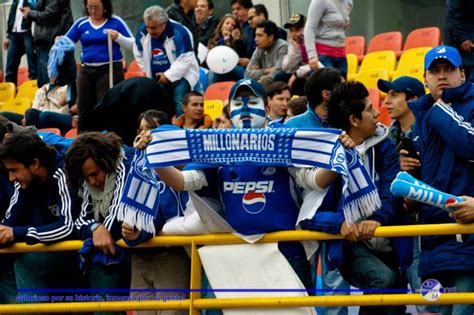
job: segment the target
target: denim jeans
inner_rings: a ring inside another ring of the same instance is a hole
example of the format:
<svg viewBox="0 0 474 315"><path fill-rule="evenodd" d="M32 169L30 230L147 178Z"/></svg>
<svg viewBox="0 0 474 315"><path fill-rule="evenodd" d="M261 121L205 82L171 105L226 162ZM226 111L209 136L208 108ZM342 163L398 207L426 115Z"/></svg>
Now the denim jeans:
<svg viewBox="0 0 474 315"><path fill-rule="evenodd" d="M385 253L376 252L368 248L366 244L362 242L345 244L344 253L345 262L340 268L341 274L348 283L360 289L397 289L403 287L401 277L398 268L398 259L394 251ZM392 315L405 315L405 306L361 306L359 313L361 315L383 314Z"/></svg>
<svg viewBox="0 0 474 315"><path fill-rule="evenodd" d="M43 128L57 128L61 130L61 132L65 133L71 129L72 116L68 114L64 114L48 111L42 111L35 109L31 108L26 110L25 114L26 126L32 125L36 126L38 129Z"/></svg>
<svg viewBox="0 0 474 315"><path fill-rule="evenodd" d="M18 70L19 66L21 62L22 55L26 53L27 57L28 69L28 77L31 81L37 78L37 62L35 50L33 44L32 32L28 31L23 33L11 33L9 36L9 45L7 55L6 65L5 72L5 81L15 83L17 86Z"/></svg>
<svg viewBox="0 0 474 315"><path fill-rule="evenodd" d="M345 57L337 57L323 56L319 55L319 61L326 67L335 68L339 70L343 75L345 78L347 75L347 61Z"/></svg>
<svg viewBox="0 0 474 315"><path fill-rule="evenodd" d="M37 57L37 73L38 87L42 87L45 84L49 83L49 78L47 70L50 48L44 49L46 48L38 48L36 49Z"/></svg>

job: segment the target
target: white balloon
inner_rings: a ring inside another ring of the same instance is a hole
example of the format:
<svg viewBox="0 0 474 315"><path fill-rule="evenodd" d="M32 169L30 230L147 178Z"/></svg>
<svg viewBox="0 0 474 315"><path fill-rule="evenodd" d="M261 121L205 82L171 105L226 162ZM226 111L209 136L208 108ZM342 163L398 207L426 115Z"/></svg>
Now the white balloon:
<svg viewBox="0 0 474 315"><path fill-rule="evenodd" d="M198 48L198 54L199 64L202 64L206 59L207 54L208 52L208 48L201 43L199 43Z"/></svg>
<svg viewBox="0 0 474 315"><path fill-rule="evenodd" d="M235 68L239 61L239 57L237 53L231 48L227 46L218 46L213 48L208 52L206 61L209 68L211 70L215 73L220 74L224 74L229 72Z"/></svg>

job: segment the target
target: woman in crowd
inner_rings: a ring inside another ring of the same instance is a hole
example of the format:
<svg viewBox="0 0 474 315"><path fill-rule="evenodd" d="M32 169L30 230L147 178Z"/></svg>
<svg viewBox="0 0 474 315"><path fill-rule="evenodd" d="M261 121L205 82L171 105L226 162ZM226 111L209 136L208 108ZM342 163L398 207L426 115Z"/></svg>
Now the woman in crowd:
<svg viewBox="0 0 474 315"><path fill-rule="evenodd" d="M122 46L129 50L133 49L134 37L125 22L119 17L112 14L113 10L111 0L84 0L85 16L77 20L65 36L75 43L80 40L82 47L81 60L82 64L78 79L78 103L79 123L78 128L80 133L89 129L90 117L93 108L102 98L109 88L109 71L110 61L112 62L113 72L113 83L116 84L124 79L124 73L122 63L123 56L120 50ZM112 39L112 56L109 56L108 39L109 35Z"/></svg>

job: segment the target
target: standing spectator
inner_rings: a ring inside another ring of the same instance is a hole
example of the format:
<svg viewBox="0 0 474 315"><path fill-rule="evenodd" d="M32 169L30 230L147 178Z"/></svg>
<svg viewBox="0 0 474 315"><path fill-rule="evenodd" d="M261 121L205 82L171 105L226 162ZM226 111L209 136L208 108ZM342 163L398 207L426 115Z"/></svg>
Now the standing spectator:
<svg viewBox="0 0 474 315"><path fill-rule="evenodd" d="M159 6L151 6L146 9L143 16L145 25L141 27L137 34L134 49L134 53L135 59L140 67L146 74L146 76L153 79L163 86L173 98L176 111L176 116L182 115L182 103L183 95L192 90L198 82L199 76L199 65L193 50L192 34L188 30L180 24L169 19L165 10Z"/></svg>
<svg viewBox="0 0 474 315"><path fill-rule="evenodd" d="M335 85L344 81L344 79L339 70L332 68L323 68L318 70L310 76L306 82L305 89L306 98L308 99L308 107L305 113L296 117L289 119L285 124L293 128L321 128L328 125L326 124L327 114L327 108L330 96Z"/></svg>
<svg viewBox="0 0 474 315"><path fill-rule="evenodd" d="M238 21L243 32L246 43L247 49L247 58L251 58L255 48L254 43L254 34L250 25L248 21L248 13L249 9L253 6L252 0L230 0L231 4L232 14Z"/></svg>
<svg viewBox="0 0 474 315"><path fill-rule="evenodd" d="M450 0L446 2L445 27L444 42L448 45L456 48L460 52L462 59L463 67L467 79L474 83L474 2L467 0Z"/></svg>
<svg viewBox="0 0 474 315"><path fill-rule="evenodd" d="M49 52L54 43L56 37L65 34L69 28L73 23L73 19L70 4L70 0L38 0L36 9L25 6L21 8L23 17L35 24L33 37L35 49L37 54L37 75L38 85L40 87L49 82L47 68L49 56Z"/></svg>
<svg viewBox="0 0 474 315"><path fill-rule="evenodd" d="M209 84L217 82L228 81L237 81L245 77L245 68L249 62L249 60L246 56L246 49L247 51L246 43L243 39L242 31L238 22L235 17L229 14L225 14L222 18L217 27L213 38L209 41L208 48L211 49L217 46L225 45L233 49L239 55L239 61L235 68L229 72L224 74L219 74L215 73L210 69L208 73L208 82Z"/></svg>
<svg viewBox="0 0 474 315"><path fill-rule="evenodd" d="M329 0L312 0L308 10L308 17L304 31L304 39L310 66L314 72L319 68L318 62L320 61L325 67L333 67L339 69L345 78L347 72L347 65L345 49L345 31L349 25L349 15L352 8L352 0L340 0L335 1Z"/></svg>
<svg viewBox="0 0 474 315"><path fill-rule="evenodd" d="M68 150L64 159L70 182L78 188L82 198L82 208L79 216L75 223L80 239L86 241L82 250L87 246L92 248L94 256L101 255L105 261L108 257L110 264L97 264L91 263L85 271L91 289L105 289L128 288L130 283L130 268L128 259L122 249L116 247L115 241L121 238L121 225L117 220L120 199L123 191L126 178L135 150L131 148L124 152L120 138L112 133L105 134L97 132L88 132L80 135L74 141ZM106 293L101 293L104 297Z"/></svg>
<svg viewBox="0 0 474 315"><path fill-rule="evenodd" d="M77 218L79 207L77 192L69 187L65 173L63 155L42 141L40 137L31 131L22 131L9 135L1 148L0 158L15 188L12 199L0 226L0 243L8 246L15 242L25 242L30 245L41 243L49 244L66 240L73 238L74 227L73 222ZM71 252L28 252L18 256L15 262L15 272L17 287L21 289L54 288L74 287L76 277L79 273L75 270L76 262L75 254Z"/></svg>
<svg viewBox="0 0 474 315"><path fill-rule="evenodd" d="M197 41L207 47L209 41L213 36L216 28L219 23L219 18L213 14L214 4L212 0L198 0L196 6L194 10L194 20L197 27Z"/></svg>
<svg viewBox="0 0 474 315"><path fill-rule="evenodd" d="M31 21L23 17L21 10L22 7L33 6L28 0L13 0L9 13L7 25L7 38L2 45L4 49L8 50L6 60L5 77L5 81L14 83L17 87L18 70L21 60L22 55L26 53L28 65L28 78L32 80L36 79L37 73L37 68L36 55L33 43L33 39L31 31Z"/></svg>
<svg viewBox="0 0 474 315"><path fill-rule="evenodd" d="M119 17L113 14L113 10L111 0L84 0L84 8L86 15L75 22L71 29L67 32L66 37L75 43L80 40L82 47L81 59L82 64L78 79L78 98L77 103L78 107L79 119L78 131L83 132L91 129L91 113L93 108L103 97L110 87L109 74L110 60L112 60L113 74L113 84L118 83L124 79L124 73L122 63L123 58L120 48L124 47L130 51L133 46L134 37L125 22ZM112 37L112 56L109 56L108 49L108 36Z"/></svg>
<svg viewBox="0 0 474 315"><path fill-rule="evenodd" d="M287 53L288 49L288 45L286 41L277 38L277 25L273 22L268 20L262 22L257 26L255 38L257 46L247 67L245 74L247 78L258 80L265 85L267 85L274 81L280 81L276 76L282 73L281 69L282 59ZM281 81L287 81L288 77L287 79Z"/></svg>
<svg viewBox="0 0 474 315"><path fill-rule="evenodd" d="M254 35L252 38L255 38L255 32L256 28L259 23L269 19L268 12L264 4L257 4L255 5L249 9L248 14L248 21ZM278 38L283 40L287 40L287 32L283 29L279 27L278 26L277 35ZM255 48L255 42L253 48L254 50Z"/></svg>
<svg viewBox="0 0 474 315"><path fill-rule="evenodd" d="M455 48L448 46L437 46L426 53L424 62L425 72L424 78L430 93L408 104L414 115L416 122L413 128L413 141L420 154L421 166L419 160L402 155L401 162L402 169L408 170L421 167L421 180L427 184L447 193L459 196L474 196L474 168L472 164L474 157L474 103L473 99L474 87L471 82L466 82L460 54ZM474 292L474 235L450 235L440 236L421 237L421 254L419 271L422 279L437 279L443 287L455 287L457 292ZM452 223L456 221L446 211L423 203L419 221L423 224ZM469 314L474 312L474 305L455 304L457 305L444 305L440 307L442 314Z"/></svg>
<svg viewBox="0 0 474 315"><path fill-rule="evenodd" d="M283 123L283 122L287 115L288 107L288 103L291 98L292 94L290 87L286 83L279 81L271 83L267 89L268 103L266 107L267 119L267 124L274 122L278 122Z"/></svg>
<svg viewBox="0 0 474 315"><path fill-rule="evenodd" d="M206 129L212 127L213 122L209 115L204 113L204 99L202 94L198 92L192 91L193 92L186 93L183 97L183 114L174 119L173 120L173 124L179 127L186 129Z"/></svg>
<svg viewBox="0 0 474 315"><path fill-rule="evenodd" d="M196 25L194 19L194 10L197 4L197 0L174 0L174 3L169 6L166 10L169 18L179 23L187 28L191 32L193 41L193 48L197 51L198 38L198 34Z"/></svg>

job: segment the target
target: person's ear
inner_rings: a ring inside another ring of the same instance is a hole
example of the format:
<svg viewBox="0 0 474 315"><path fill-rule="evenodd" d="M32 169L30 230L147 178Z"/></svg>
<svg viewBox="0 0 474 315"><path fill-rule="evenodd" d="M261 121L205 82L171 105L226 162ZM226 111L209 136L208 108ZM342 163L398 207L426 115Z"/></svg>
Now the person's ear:
<svg viewBox="0 0 474 315"><path fill-rule="evenodd" d="M461 69L461 73L462 83L465 83L466 78L464 69Z"/></svg>
<svg viewBox="0 0 474 315"><path fill-rule="evenodd" d="M355 128L359 127L360 121L360 119L358 118L353 114L349 116L349 124L351 128Z"/></svg>
<svg viewBox="0 0 474 315"><path fill-rule="evenodd" d="M330 98L331 94L331 91L327 90L323 90L322 93L322 97L323 101L324 101L328 102Z"/></svg>
<svg viewBox="0 0 474 315"><path fill-rule="evenodd" d="M41 165L41 164L38 158L34 158L32 164L30 166L31 170L36 170L34 171L38 170Z"/></svg>

